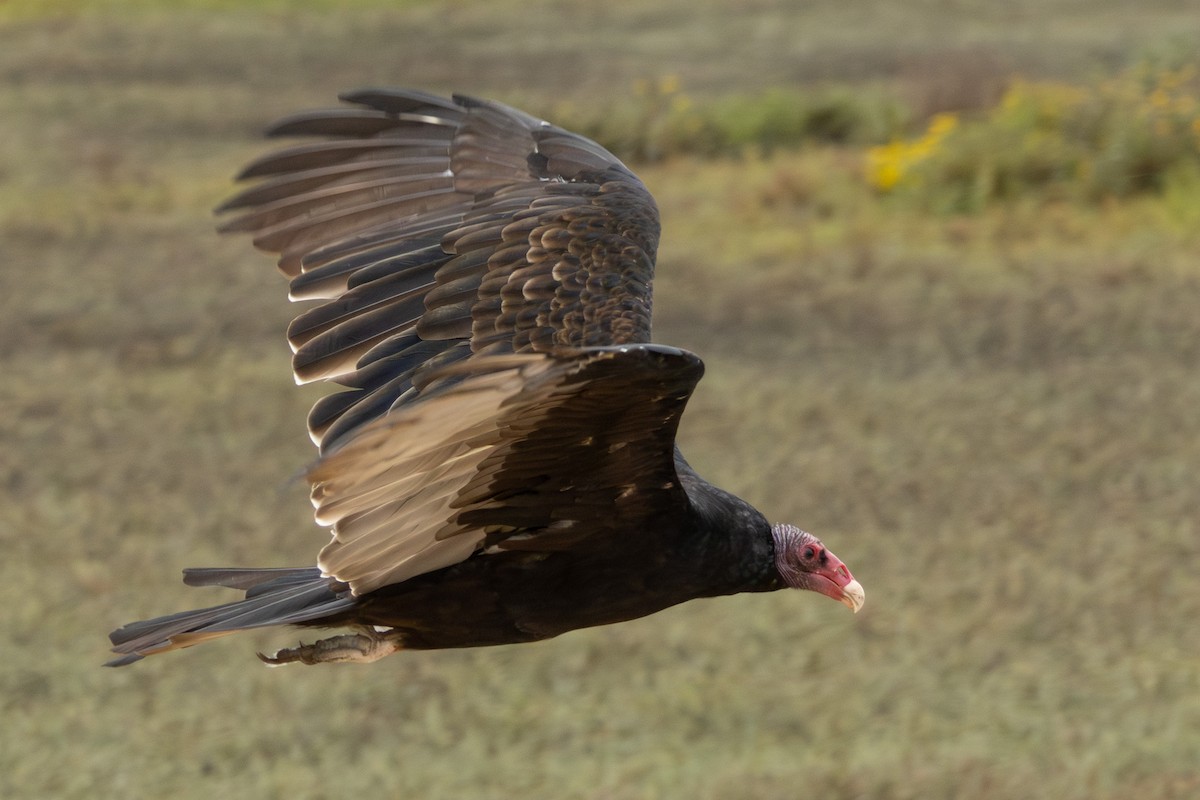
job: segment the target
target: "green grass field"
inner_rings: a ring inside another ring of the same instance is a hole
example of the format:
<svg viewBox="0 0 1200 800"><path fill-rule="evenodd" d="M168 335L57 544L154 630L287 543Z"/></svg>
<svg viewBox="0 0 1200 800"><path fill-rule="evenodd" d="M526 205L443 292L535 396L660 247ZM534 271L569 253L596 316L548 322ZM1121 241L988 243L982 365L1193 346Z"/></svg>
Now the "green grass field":
<svg viewBox="0 0 1200 800"><path fill-rule="evenodd" d="M264 146L256 132L281 113L328 103L340 88L394 83L496 96L540 113L626 103L639 83L676 75L694 101L773 90L888 92L920 112L989 93L1010 74L1088 81L1200 36L1195 2L911 2L730 3L370 2L351 12L334 3L116 2L53 1L0 4L0 544L6 646L0 662L0 798L509 798L781 800L785 798L1179 800L1200 796L1200 186L1089 204L1029 195L964 215L932 214L866 186L863 145L815 145L715 158L682 155L636 166L660 202L665 227L656 292L656 339L700 352L709 367L680 434L690 461L711 480L822 536L865 584L868 604L859 616L816 596L785 593L695 602L643 620L514 648L401 654L369 667L263 669L252 652L293 643L289 632L244 635L120 670L104 670L108 630L128 620L227 598L180 584L182 566L309 564L323 541L297 473L313 456L302 421L317 392L292 386L283 331L294 310L269 259L213 232L209 210L231 190L230 175Z"/></svg>

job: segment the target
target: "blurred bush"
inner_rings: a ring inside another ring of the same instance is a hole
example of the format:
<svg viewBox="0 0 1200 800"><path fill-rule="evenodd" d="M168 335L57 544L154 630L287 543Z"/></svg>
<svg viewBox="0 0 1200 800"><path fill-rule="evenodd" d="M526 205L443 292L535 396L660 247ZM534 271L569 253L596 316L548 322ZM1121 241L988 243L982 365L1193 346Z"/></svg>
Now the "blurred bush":
<svg viewBox="0 0 1200 800"><path fill-rule="evenodd" d="M561 125L603 142L622 158L643 163L683 154L706 156L739 155L747 152L768 153L777 148L792 148L814 142L864 145L884 141L905 129L909 114L903 103L882 90L842 87L806 90L773 88L757 94L735 94L698 100L684 90L677 76L667 75L654 80L642 79L635 81L628 101L597 110L565 102L556 107L553 118Z"/></svg>
<svg viewBox="0 0 1200 800"><path fill-rule="evenodd" d="M1085 86L1014 80L996 107L970 119L936 114L920 136L873 147L867 153L866 178L878 192L901 196L934 210L961 211L976 210L994 201L1032 194L1091 202L1149 192L1178 192L1180 186L1195 186L1200 159L1200 75L1195 64L1161 68L1144 63L1112 79Z"/></svg>
<svg viewBox="0 0 1200 800"><path fill-rule="evenodd" d="M553 111L559 124L602 141L624 159L644 163L680 155L737 156L823 143L866 148L865 180L876 190L927 210L956 212L976 210L997 201L1029 196L1091 203L1150 192L1184 203L1200 186L1200 71L1197 64L1148 59L1115 77L1082 84L1012 79L998 101L980 109L975 93L969 93L970 104L924 116L887 89L838 87L785 89L698 98L685 91L676 75L635 81L626 101L598 110L565 102ZM917 134L903 135L919 124Z"/></svg>

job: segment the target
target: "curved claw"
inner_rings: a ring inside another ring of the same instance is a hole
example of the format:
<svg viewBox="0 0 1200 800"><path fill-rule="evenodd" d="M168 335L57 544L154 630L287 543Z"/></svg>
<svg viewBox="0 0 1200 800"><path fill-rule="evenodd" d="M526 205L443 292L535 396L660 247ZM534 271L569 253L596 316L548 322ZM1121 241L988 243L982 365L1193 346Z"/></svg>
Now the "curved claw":
<svg viewBox="0 0 1200 800"><path fill-rule="evenodd" d="M399 636L394 633L368 632L338 635L308 644L301 643L297 647L281 649L271 656L257 653L260 660L272 667L293 663L312 665L322 663L371 663L401 650L403 646Z"/></svg>

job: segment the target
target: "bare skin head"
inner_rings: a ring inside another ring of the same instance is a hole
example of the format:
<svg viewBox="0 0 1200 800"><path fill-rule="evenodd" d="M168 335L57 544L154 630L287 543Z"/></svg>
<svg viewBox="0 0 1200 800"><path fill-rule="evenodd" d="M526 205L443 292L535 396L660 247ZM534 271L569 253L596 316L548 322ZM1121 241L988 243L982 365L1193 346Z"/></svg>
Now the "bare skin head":
<svg viewBox="0 0 1200 800"><path fill-rule="evenodd" d="M865 593L860 583L855 580L846 565L836 556L816 537L791 525L778 524L771 527L775 542L776 568L782 580L788 587L815 591L842 603L856 613L865 602Z"/></svg>

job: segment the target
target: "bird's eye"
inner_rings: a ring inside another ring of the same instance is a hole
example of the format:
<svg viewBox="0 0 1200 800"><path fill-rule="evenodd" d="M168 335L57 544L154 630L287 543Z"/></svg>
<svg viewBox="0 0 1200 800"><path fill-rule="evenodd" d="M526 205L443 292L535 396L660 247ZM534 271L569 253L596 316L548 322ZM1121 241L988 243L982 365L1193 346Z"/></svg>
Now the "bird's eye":
<svg viewBox="0 0 1200 800"><path fill-rule="evenodd" d="M815 557L816 553L814 547L810 546L806 546L802 552L802 556L805 561L810 561Z"/></svg>

